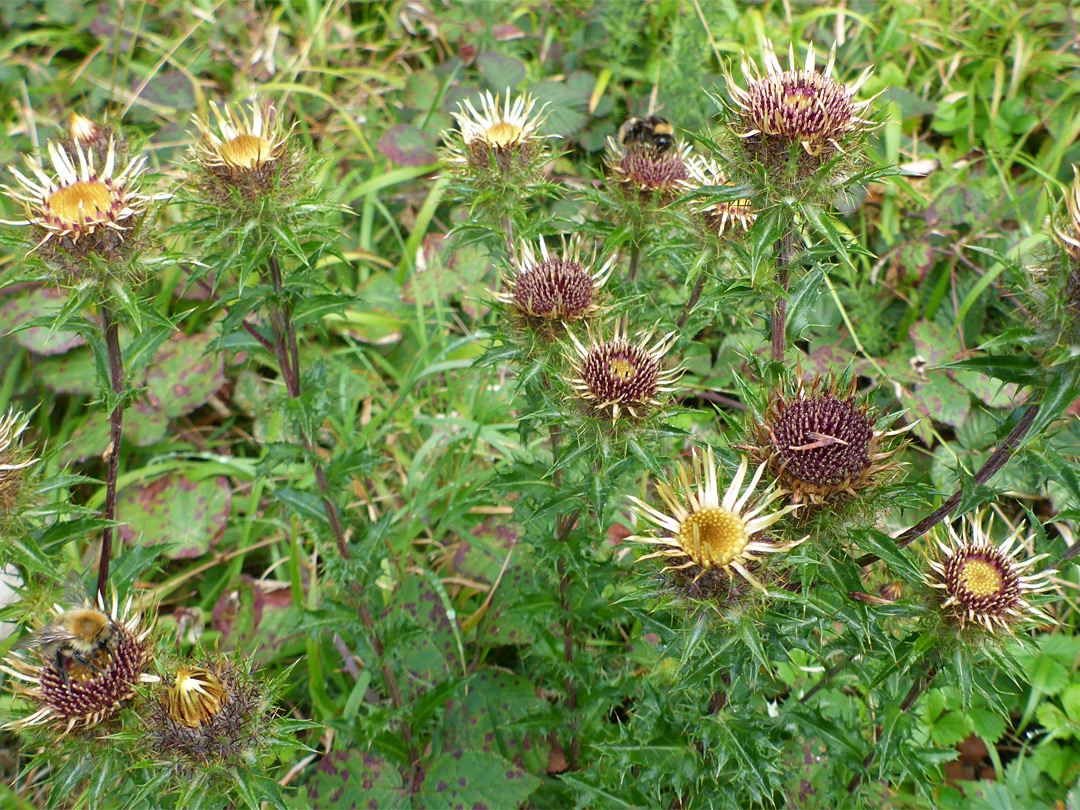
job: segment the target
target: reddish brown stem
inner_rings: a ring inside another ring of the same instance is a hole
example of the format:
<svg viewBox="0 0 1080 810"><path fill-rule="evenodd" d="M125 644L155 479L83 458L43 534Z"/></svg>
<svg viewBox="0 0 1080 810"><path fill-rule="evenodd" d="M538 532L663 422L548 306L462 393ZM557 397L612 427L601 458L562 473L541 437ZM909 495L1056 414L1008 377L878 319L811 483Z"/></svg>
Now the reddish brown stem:
<svg viewBox="0 0 1080 810"><path fill-rule="evenodd" d="M117 324L109 307L105 304L102 308L102 326L108 359L108 366L112 390L117 399L110 417L110 442L108 453L106 479L106 495L103 518L108 521L116 521L117 482L123 429L123 408L124 376ZM96 589L97 594L104 599L108 581L114 534L113 526L107 526L103 529Z"/></svg>
<svg viewBox="0 0 1080 810"><path fill-rule="evenodd" d="M273 336L273 350L290 398L301 397L301 381L298 356L298 344L290 305L283 303L271 313L270 319ZM315 459L316 448L313 440L300 428L301 441L312 459L312 466L326 515L342 559L351 559L337 506L329 495L329 483L321 464ZM380 659L384 659L384 647L362 591L357 590L358 616L369 635L372 648ZM405 704L395 675L388 662L382 660L381 671L394 707L400 710ZM411 767L416 771L419 761L419 754L414 744L411 726L405 720L401 720L399 728L407 749ZM283 289L283 277L279 263L272 257L269 261L271 283L279 297Z"/></svg>
<svg viewBox="0 0 1080 810"><path fill-rule="evenodd" d="M697 304L701 297L705 280L705 274L703 271L699 276L695 286L677 322L677 328L681 330L685 325L695 305Z"/></svg>
<svg viewBox="0 0 1080 810"><path fill-rule="evenodd" d="M777 296L771 316L771 337L772 357L774 361L783 361L786 350L786 343L787 293L789 288L791 271L791 262L793 258L794 232L791 231L778 241L776 247L777 253L776 262L777 280L783 290L783 294Z"/></svg>
<svg viewBox="0 0 1080 810"><path fill-rule="evenodd" d="M1035 404L1028 407L1017 424L1007 437L995 450L974 476L974 482L978 485L986 484L1004 465L1030 430L1039 412L1040 404ZM962 497L962 491L958 488L955 493L925 518L896 538L896 548L902 549L909 545L939 523L958 507ZM867 566L880 558L873 554L868 554L858 559L858 565Z"/></svg>
<svg viewBox="0 0 1080 810"><path fill-rule="evenodd" d="M247 320L242 320L241 324L244 329L269 352L274 353L274 345L268 340L251 324ZM213 290L213 288L202 279L195 280L215 301L220 303L220 298ZM221 304L222 307L227 313L232 312L227 305Z"/></svg>

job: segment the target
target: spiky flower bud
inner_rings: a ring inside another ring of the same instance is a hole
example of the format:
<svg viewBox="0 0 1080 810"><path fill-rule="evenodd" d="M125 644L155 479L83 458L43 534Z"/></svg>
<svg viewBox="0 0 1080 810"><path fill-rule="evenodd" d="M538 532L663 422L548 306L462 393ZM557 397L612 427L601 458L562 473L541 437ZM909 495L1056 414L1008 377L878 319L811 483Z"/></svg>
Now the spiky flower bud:
<svg viewBox="0 0 1080 810"><path fill-rule="evenodd" d="M152 705L147 721L149 743L156 756L173 763L180 771L187 772L203 767L227 765L253 761L268 719L269 702L260 684L243 668L223 656L191 666L181 666L163 682L156 703Z"/></svg>
<svg viewBox="0 0 1080 810"><path fill-rule="evenodd" d="M539 253L528 243L523 241L512 261L512 273L502 276L504 290L494 295L496 299L509 307L531 329L551 334L563 324L585 319L600 309L597 300L600 290L609 278L619 258L613 254L598 266L595 251L587 255L581 237L574 236L567 245L564 239L559 253L550 253L542 236L539 240Z"/></svg>
<svg viewBox="0 0 1080 810"><path fill-rule="evenodd" d="M3 728L18 729L46 725L62 728L65 735L75 729L89 729L108 719L136 694L137 684L157 682L157 677L146 673L153 657L152 621L143 627L143 615L131 611L130 597L121 612L114 594L110 607L100 594L95 605L87 601L83 607L74 609L54 606L56 617L51 625L28 639L25 646L35 646L41 660L36 662L23 652L10 652L0 669L15 679L14 690L37 708L30 715L7 723ZM77 627L68 627L76 611L84 622L86 614L97 614L102 629L107 628L88 650L88 642Z"/></svg>
<svg viewBox="0 0 1080 810"><path fill-rule="evenodd" d="M484 185L495 183L500 185L528 184L536 180L540 164L547 158L546 139L540 132L546 117L543 107L535 111L537 100L525 93L512 100L508 87L505 94L492 96L488 91L481 96L479 112L470 100L458 104L458 110L451 113L458 125L458 131L444 134L446 144L445 161L456 173L470 176Z"/></svg>
<svg viewBox="0 0 1080 810"><path fill-rule="evenodd" d="M657 491L669 511L664 513L634 497L630 498L631 509L636 515L659 528L662 536L631 536L631 541L659 547L657 551L644 555L639 561L660 557L671 562L665 569L692 575L691 584L700 581L714 571L724 572L729 580L737 574L757 589L764 589L758 579L747 569L747 564L761 559L756 555L787 550L801 544L806 538L785 544L772 543L756 537L800 505L792 504L767 514L768 506L786 494L781 488L769 487L759 499L753 496L765 470L765 465L759 465L744 492L742 485L749 467L749 460L744 457L721 500L718 485L718 472L712 448L705 448L704 463L695 450L691 472L680 464L675 473L676 487L658 482Z"/></svg>
<svg viewBox="0 0 1080 810"><path fill-rule="evenodd" d="M1026 570L1049 555L1042 554L1018 563L1016 556L1024 542L1030 543L1033 535L1029 535L1017 545L1027 527L1021 522L998 547L991 539L993 519L983 528L983 514L965 518L959 534L950 523L944 534L939 527L931 536L942 556L927 561L931 570L927 578L927 585L942 592L941 609L963 628L974 624L990 632L1001 631L1011 632L1018 623L1055 624L1051 617L1027 601L1028 596L1052 589L1049 579L1056 571L1048 569L1035 574L1025 574Z"/></svg>
<svg viewBox="0 0 1080 810"><path fill-rule="evenodd" d="M28 449L24 447L20 439L28 424L29 419L26 415L11 410L0 418L0 518L7 516L19 501L22 493L26 472L37 460Z"/></svg>
<svg viewBox="0 0 1080 810"><path fill-rule="evenodd" d="M192 152L198 170L197 185L211 200L221 203L238 198L246 203L256 203L291 186L298 175L299 164L290 150L291 130L286 131L273 105L265 105L253 98L246 105L225 105L222 111L214 101L210 102L211 116L192 115L192 120L198 132L198 138Z"/></svg>
<svg viewBox="0 0 1080 810"><path fill-rule="evenodd" d="M638 335L632 342L629 338L625 319L616 319L612 339L605 340L599 330L588 329L587 345L583 345L574 335L570 333L574 354L570 356L572 378L570 384L575 396L596 414L615 420L625 413L634 419L642 418L649 410L660 405L660 395L674 391L673 384L682 371L678 368L665 369L663 360L678 335L671 333L654 340L651 332Z"/></svg>
<svg viewBox="0 0 1080 810"><path fill-rule="evenodd" d="M1080 168L1073 165L1074 180L1065 193L1063 205L1059 205L1051 220L1051 235L1058 250L1046 250L1043 262L1027 269L1027 275L1024 280L1031 302L1029 309L1036 332L1047 346L1064 348L1069 356L1074 355L1080 342Z"/></svg>
<svg viewBox="0 0 1080 810"><path fill-rule="evenodd" d="M126 154L126 143L120 134L112 128L103 126L92 120L73 111L69 116L65 130L65 138L59 143L69 155L75 155L77 146L87 153L92 153L98 157L106 155L110 147L110 143L114 143L117 155L121 156Z"/></svg>
<svg viewBox="0 0 1080 810"><path fill-rule="evenodd" d="M853 495L872 484L881 473L896 466L888 461L903 445L888 447L885 439L910 430L910 425L895 431L882 431L875 428L876 418L870 414L868 406L855 397L856 380L852 379L845 392L838 392L835 378L828 381L818 376L808 389L800 379L794 392L789 393L779 390L773 394L767 411L755 427L756 444L748 447L792 493L793 501L820 504L842 493Z"/></svg>
<svg viewBox="0 0 1080 810"><path fill-rule="evenodd" d="M71 277L80 278L87 276L97 265L114 266L128 256L137 241L138 226L149 202L169 195L142 195L138 186L146 161L145 156L135 157L119 175L115 172L116 155L114 142L110 141L101 165L96 162L99 156L76 143L72 154L58 144L50 142L47 149L55 175L47 173L43 164L27 155L24 159L32 178L13 167L8 168L18 182L18 188L3 186L7 195L23 206L27 219L6 223L30 226L38 239L34 249L59 266Z"/></svg>

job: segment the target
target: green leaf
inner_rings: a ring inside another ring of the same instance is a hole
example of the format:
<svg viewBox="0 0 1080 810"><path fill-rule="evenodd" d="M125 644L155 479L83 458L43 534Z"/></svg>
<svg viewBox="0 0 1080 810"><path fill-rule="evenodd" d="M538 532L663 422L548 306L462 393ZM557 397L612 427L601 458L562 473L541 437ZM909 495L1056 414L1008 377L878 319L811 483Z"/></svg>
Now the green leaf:
<svg viewBox="0 0 1080 810"><path fill-rule="evenodd" d="M993 745L1004 735L1006 726L1005 719L999 714L989 709L981 709L972 714L972 725L974 733L984 740L989 745Z"/></svg>
<svg viewBox="0 0 1080 810"><path fill-rule="evenodd" d="M416 796L419 805L429 810L451 810L462 807L484 810L499 808L516 808L526 800L541 783L540 779L524 771L498 755L473 751L456 751L443 754L430 762Z"/></svg>
<svg viewBox="0 0 1080 810"><path fill-rule="evenodd" d="M1054 695L1065 687L1069 681L1069 673L1067 669L1051 657L1041 653L1034 660L1033 666L1028 670L1031 686L1046 695Z"/></svg>
<svg viewBox="0 0 1080 810"><path fill-rule="evenodd" d="M968 718L960 712L950 711L939 717L932 727L931 736L934 742L939 746L953 747L967 737L970 732Z"/></svg>
<svg viewBox="0 0 1080 810"><path fill-rule="evenodd" d="M1075 723L1080 723L1080 684L1070 684L1061 694L1061 700L1063 708L1067 716Z"/></svg>
<svg viewBox="0 0 1080 810"><path fill-rule="evenodd" d="M125 487L118 495L117 513L127 525L120 527L119 535L128 545L137 542L147 546L169 544L165 555L172 559L194 558L205 554L224 534L230 512L231 488L228 478L221 476L196 479L190 475L170 473L155 480L150 484Z"/></svg>

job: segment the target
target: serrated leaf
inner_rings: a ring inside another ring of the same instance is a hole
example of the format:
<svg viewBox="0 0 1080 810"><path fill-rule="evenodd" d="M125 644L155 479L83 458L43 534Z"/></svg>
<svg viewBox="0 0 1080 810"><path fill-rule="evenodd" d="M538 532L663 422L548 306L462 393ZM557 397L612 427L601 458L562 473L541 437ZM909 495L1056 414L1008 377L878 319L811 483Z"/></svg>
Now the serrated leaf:
<svg viewBox="0 0 1080 810"><path fill-rule="evenodd" d="M1046 695L1055 695L1069 683L1069 673L1067 669L1051 657L1042 653L1034 659L1033 664L1028 671L1031 686Z"/></svg>
<svg viewBox="0 0 1080 810"><path fill-rule="evenodd" d="M961 712L952 711L944 714L935 721L931 731L931 737L938 746L953 747L967 737L970 732L968 720Z"/></svg>

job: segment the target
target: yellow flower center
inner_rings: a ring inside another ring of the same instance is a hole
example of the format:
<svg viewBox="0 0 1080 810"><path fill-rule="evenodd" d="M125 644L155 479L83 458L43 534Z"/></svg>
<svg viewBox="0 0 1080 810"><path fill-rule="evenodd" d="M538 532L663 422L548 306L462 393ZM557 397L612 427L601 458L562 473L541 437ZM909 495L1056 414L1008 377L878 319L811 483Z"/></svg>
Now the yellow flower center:
<svg viewBox="0 0 1080 810"><path fill-rule="evenodd" d="M211 720L219 714L227 697L227 689L214 674L205 669L186 669L182 668L177 671L174 682L169 688L166 703L167 713L173 721L190 728L198 728Z"/></svg>
<svg viewBox="0 0 1080 810"><path fill-rule="evenodd" d="M989 596L997 593L1001 590L1002 578L1000 573L996 567L982 560L972 559L964 563L960 573L960 579L966 589L971 593L977 596Z"/></svg>
<svg viewBox="0 0 1080 810"><path fill-rule="evenodd" d="M609 361L609 372L615 377L623 381L627 381L633 378L637 370L635 364L624 358L615 358Z"/></svg>
<svg viewBox="0 0 1080 810"><path fill-rule="evenodd" d="M229 164L248 169L255 167L271 158L272 146L268 139L248 133L244 133L220 145L218 151L223 161Z"/></svg>
<svg viewBox="0 0 1080 810"><path fill-rule="evenodd" d="M94 216L108 211L113 200L112 191L106 184L98 180L79 181L59 189L48 197L46 204L52 214L68 226L76 226L86 221L93 222L100 221L104 217Z"/></svg>
<svg viewBox="0 0 1080 810"><path fill-rule="evenodd" d="M484 139L489 145L497 148L509 146L518 141L524 135L524 131L521 127L504 120L496 123L487 129L484 135Z"/></svg>
<svg viewBox="0 0 1080 810"><path fill-rule="evenodd" d="M744 522L735 514L722 508L710 508L691 514L680 526L678 539L684 551L696 562L704 567L723 567L740 557L748 542Z"/></svg>

